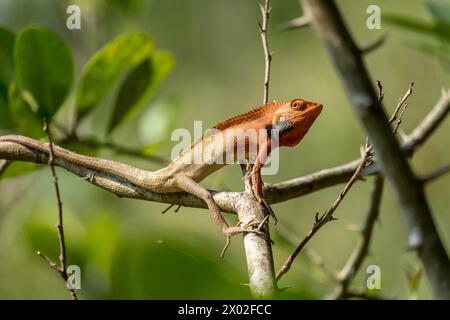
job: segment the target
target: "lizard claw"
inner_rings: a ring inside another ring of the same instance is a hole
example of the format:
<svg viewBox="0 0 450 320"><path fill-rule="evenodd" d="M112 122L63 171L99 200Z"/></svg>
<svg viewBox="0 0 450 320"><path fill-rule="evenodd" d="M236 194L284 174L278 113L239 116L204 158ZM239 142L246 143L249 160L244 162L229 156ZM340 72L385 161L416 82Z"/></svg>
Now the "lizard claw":
<svg viewBox="0 0 450 320"><path fill-rule="evenodd" d="M243 225L241 221L235 227L229 227L224 229L223 232L226 237L226 243L223 249L221 255L222 260L225 253L230 243L231 236L242 233L253 233L259 236L273 245L274 243L273 241L265 232L261 231L264 225L267 221L270 215L268 215L261 221L252 221ZM256 227L256 230L251 228Z"/></svg>

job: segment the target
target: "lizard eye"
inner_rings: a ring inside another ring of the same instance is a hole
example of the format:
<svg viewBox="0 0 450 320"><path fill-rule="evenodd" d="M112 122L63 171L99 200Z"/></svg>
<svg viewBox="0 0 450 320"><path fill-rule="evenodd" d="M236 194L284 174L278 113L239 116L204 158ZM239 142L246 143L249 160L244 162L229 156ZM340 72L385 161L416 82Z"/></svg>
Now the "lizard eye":
<svg viewBox="0 0 450 320"><path fill-rule="evenodd" d="M296 99L291 102L291 108L295 110L303 111L306 107L306 103L299 99Z"/></svg>

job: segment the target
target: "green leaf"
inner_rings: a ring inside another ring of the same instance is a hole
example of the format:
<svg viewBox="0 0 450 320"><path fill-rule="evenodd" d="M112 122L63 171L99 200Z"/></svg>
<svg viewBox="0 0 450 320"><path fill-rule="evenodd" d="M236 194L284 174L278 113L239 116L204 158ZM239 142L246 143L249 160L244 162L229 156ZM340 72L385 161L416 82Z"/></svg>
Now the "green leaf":
<svg viewBox="0 0 450 320"><path fill-rule="evenodd" d="M74 75L74 68L70 50L59 36L50 31L38 26L30 26L22 30L17 36L14 49L14 62L16 73L16 79L20 88L30 92L35 98L38 104L38 112L41 117L47 117L51 118L59 108L67 96L71 87Z"/></svg>
<svg viewBox="0 0 450 320"><path fill-rule="evenodd" d="M21 134L36 138L43 137L45 134L42 128L43 126L42 122L38 115L34 112L32 108L36 108L36 104L33 99L28 93L22 92L12 83L10 86L8 95L9 109L10 115L15 127Z"/></svg>
<svg viewBox="0 0 450 320"><path fill-rule="evenodd" d="M155 90L171 70L173 65L173 56L170 52L156 51L151 57L140 64L130 71L123 83L120 89L115 105L114 105L112 117L108 129L108 134L116 127L128 116L139 111L149 99Z"/></svg>
<svg viewBox="0 0 450 320"><path fill-rule="evenodd" d="M1 27L0 28L0 84L6 86L14 79L13 56L14 41L15 35L10 31Z"/></svg>
<svg viewBox="0 0 450 320"><path fill-rule="evenodd" d="M450 25L450 3L433 1L434 2L428 2L425 4L428 11L433 17L436 22L448 25Z"/></svg>
<svg viewBox="0 0 450 320"><path fill-rule="evenodd" d="M442 25L438 24L434 25L432 24L426 23L417 19L406 17L394 15L384 15L383 18L386 22L409 30L422 33L436 37L442 40L447 41L450 36L449 28L447 28Z"/></svg>
<svg viewBox="0 0 450 320"><path fill-rule="evenodd" d="M153 47L153 41L149 36L141 33L132 33L134 34L123 35L118 37L99 50L88 62L84 70L80 80L77 92L76 106L78 114L78 119L81 119L97 105L113 87L115 83L125 71L142 63L151 54Z"/></svg>
<svg viewBox="0 0 450 320"><path fill-rule="evenodd" d="M450 45L448 44L443 43L439 42L422 41L417 43L414 46L418 49L430 54L431 54L440 59L444 62L449 63L450 63Z"/></svg>
<svg viewBox="0 0 450 320"><path fill-rule="evenodd" d="M0 94L0 130L4 129L9 130L14 129L14 126L12 121L11 118L6 100L2 94Z"/></svg>
<svg viewBox="0 0 450 320"><path fill-rule="evenodd" d="M386 22L402 27L406 28L412 31L422 32L427 33L433 33L434 28L433 25L424 22L417 19L402 16L394 15L384 15L383 18Z"/></svg>

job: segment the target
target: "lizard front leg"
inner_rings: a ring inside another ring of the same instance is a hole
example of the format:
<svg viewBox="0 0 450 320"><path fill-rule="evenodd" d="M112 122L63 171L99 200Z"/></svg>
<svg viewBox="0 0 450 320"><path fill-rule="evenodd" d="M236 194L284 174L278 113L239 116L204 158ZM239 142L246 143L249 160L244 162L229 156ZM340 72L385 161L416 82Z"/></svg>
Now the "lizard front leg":
<svg viewBox="0 0 450 320"><path fill-rule="evenodd" d="M185 176L180 175L180 176L175 177L175 182L179 188L203 200L207 205L212 215L213 220L216 225L218 225L221 230L222 234L226 237L226 245L222 251L221 256L223 258L225 252L230 242L230 237L237 234L244 233L254 233L259 235L268 241L271 241L266 234L260 230L264 223L259 223L259 227L255 230L249 229L250 225L243 227L239 225L231 228L223 216L219 208L215 202L210 192L196 182L190 178Z"/></svg>
<svg viewBox="0 0 450 320"><path fill-rule="evenodd" d="M263 181L261 177L261 171L262 167L267 159L269 148L270 150L270 145L267 141L266 143L262 144L259 151L254 163L251 174L252 188L254 194L259 203L262 203L274 220L274 224L277 224L277 220L276 216L274 212L268 203L263 196Z"/></svg>

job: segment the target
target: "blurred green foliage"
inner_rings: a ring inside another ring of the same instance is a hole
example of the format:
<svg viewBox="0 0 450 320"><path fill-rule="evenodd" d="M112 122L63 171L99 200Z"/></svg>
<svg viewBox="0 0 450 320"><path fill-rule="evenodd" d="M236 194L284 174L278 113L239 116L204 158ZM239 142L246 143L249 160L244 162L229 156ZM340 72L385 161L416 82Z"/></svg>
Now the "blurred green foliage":
<svg viewBox="0 0 450 320"><path fill-rule="evenodd" d="M38 138L46 136L41 126L45 117L52 123L53 117L62 105L70 91L74 76L73 60L69 48L58 35L37 25L23 27L15 39L14 33L0 27L0 62L3 67L0 76L0 85L8 92L0 94L0 131L15 131L20 134ZM124 78L120 85L115 103L111 104L112 114L107 128L109 133L131 114L138 112L150 98L156 88L171 70L173 63L173 56L168 52L153 50L154 45L150 36L142 33L130 33L116 38L97 51L86 64L78 85L75 106L78 122L98 106L120 78ZM62 145L73 146L77 141L75 133L76 127L59 126L57 129L66 133L66 137L60 141ZM7 176L29 173L32 167L25 165L16 166ZM85 149L81 142L77 151Z"/></svg>
<svg viewBox="0 0 450 320"><path fill-rule="evenodd" d="M167 158L174 143L169 140L172 130L179 127L192 129L193 120L203 120L203 130L230 116L246 111L262 101L263 58L256 20L259 15L258 1L224 0L213 1L79 0L82 16L82 30L68 30L65 25L66 7L73 2L62 0L2 0L0 7L0 132L28 134L37 138L44 136L41 130L42 115L50 115L58 144L80 153L114 159L152 170L160 168L160 164L123 154L105 147L105 143L122 145L148 156L156 154ZM81 299L92 298L249 298L247 271L241 239L235 237L224 261L218 257L224 242L205 210L189 208L161 215L165 205L117 198L63 171L58 169L64 212L69 264L80 265L82 273ZM269 44L274 54L271 77L270 99L290 99L297 96L324 103L324 111L299 147L281 151L281 168L277 175L264 177L264 181L275 182L299 176L356 158L365 135L358 125L338 78L321 44L307 28L285 33L277 32L277 25L300 14L297 0L272 0L273 8L269 25ZM373 0L337 0L352 34L361 45L369 44L388 29L389 36L385 44L365 59L373 78L383 81L386 105L391 111L411 80L416 88L401 129L408 132L419 122L437 100L441 86L448 86L450 78L435 55L422 54L404 43L420 43L429 38L432 43L445 43L441 21L445 21L442 7L433 14L423 0L375 1L381 6L383 30L367 30L366 25L366 8ZM58 252L55 199L48 169L31 163L13 163L2 176L0 190L0 298L69 298L63 282L35 253L38 249L56 260ZM365 282L365 268L371 264L380 265L382 272L382 291L372 293L406 299L415 290L420 298L430 298L430 289L424 277L409 285L406 270L418 264L414 255L407 251L407 237L387 188L384 194L380 223L376 226L371 253L353 283L354 288L362 288ZM360 222L366 209L370 183L358 182L335 214L339 220L325 227L309 245L324 259L327 268L338 271L352 250L357 234L347 228ZM333 290L335 282L302 254L280 284L285 299L309 299L322 297ZM312 225L315 212L327 209L340 190L339 186L274 206L281 224L287 225L299 241ZM449 160L450 149L442 147L450 129L448 120L412 160L418 173L426 173ZM450 179L446 176L426 187L439 229L448 248L450 244L450 219L448 215ZM230 165L204 181L206 187L240 191L242 187L240 170ZM410 32L388 24L388 16L411 17L420 25L425 24L424 32ZM284 261L293 248L274 233L276 244L273 248L276 268ZM19 36L22 50L15 51ZM231 224L236 222L235 217L227 217Z"/></svg>
<svg viewBox="0 0 450 320"><path fill-rule="evenodd" d="M425 2L425 8L432 18L432 22L426 22L422 19L411 18L401 15L387 15L385 18L387 22L414 32L418 32L425 35L426 37L415 43L415 47L434 55L446 62L448 67L450 67L450 3L440 0L436 1Z"/></svg>
<svg viewBox="0 0 450 320"><path fill-rule="evenodd" d="M38 26L29 26L21 30L17 36L14 46L14 60L15 78L20 89L29 93L35 100L37 110L33 110L39 117L51 119L58 110L67 96L72 84L74 74L72 57L68 48L60 37L50 31Z"/></svg>

